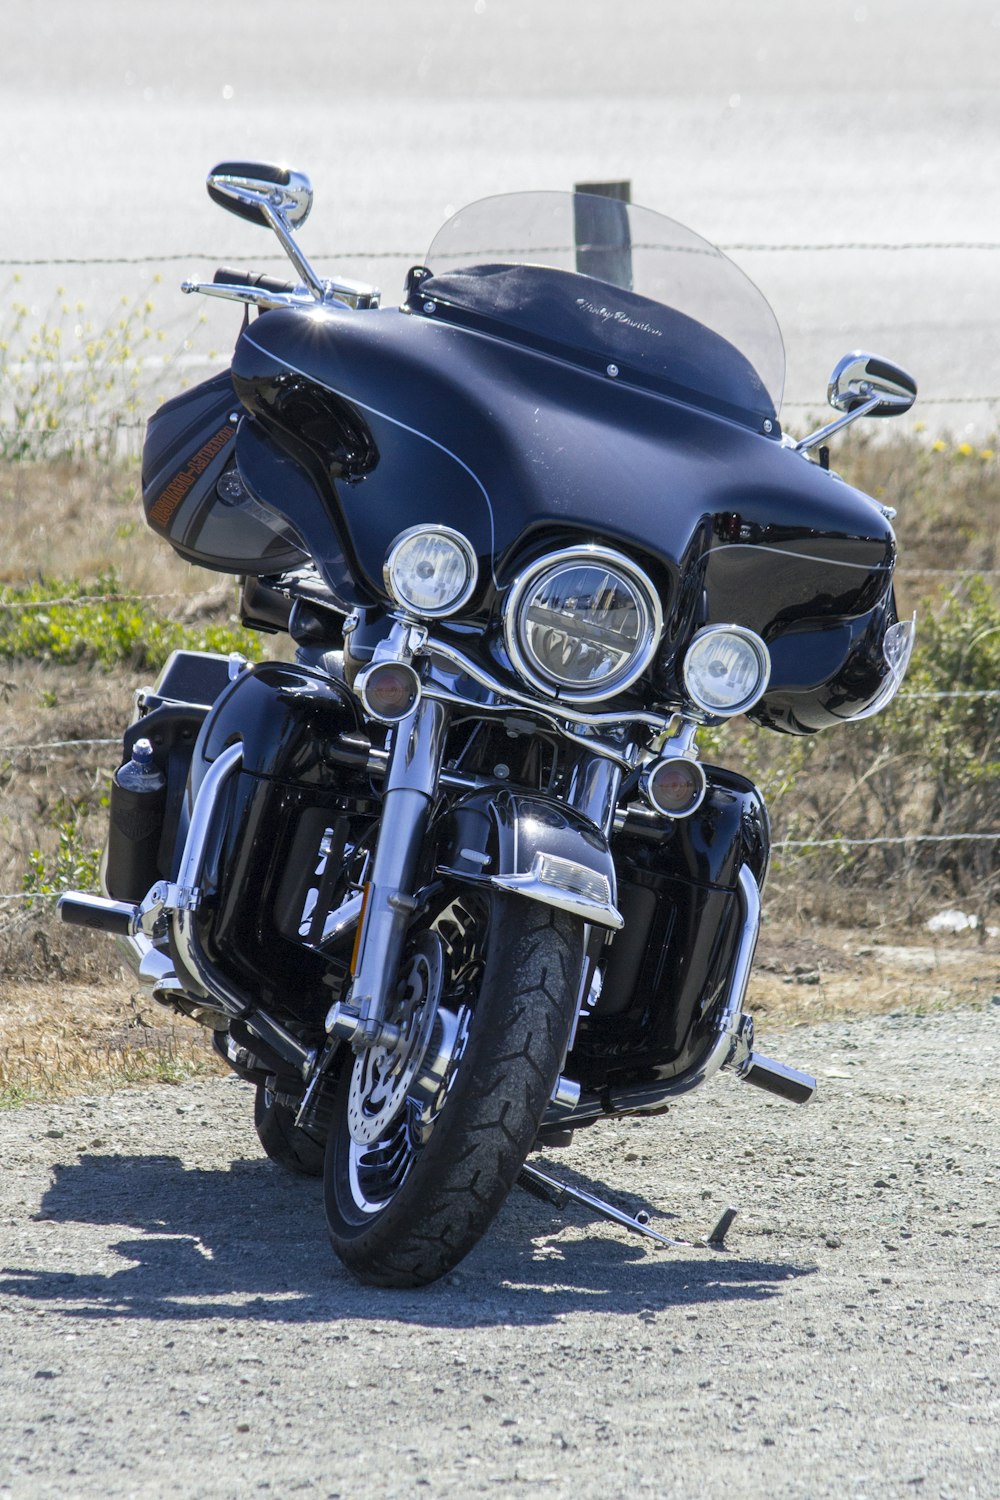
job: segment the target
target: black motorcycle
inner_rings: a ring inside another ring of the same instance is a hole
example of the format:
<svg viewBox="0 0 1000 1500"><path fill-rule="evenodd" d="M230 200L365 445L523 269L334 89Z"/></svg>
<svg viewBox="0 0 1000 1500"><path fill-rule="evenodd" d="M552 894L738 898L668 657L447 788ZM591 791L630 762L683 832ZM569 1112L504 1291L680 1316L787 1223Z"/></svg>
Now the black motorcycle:
<svg viewBox="0 0 1000 1500"><path fill-rule="evenodd" d="M916 398L913 379L887 361L855 352L837 365L828 392L838 418L798 443L780 429L783 345L768 303L727 257L677 223L609 196L542 192L490 198L455 215L408 275L401 307L381 308L374 288L319 278L293 238L312 205L309 179L280 167L229 162L210 173L208 191L221 206L275 231L298 273L294 284L227 269L196 290L247 304L231 368L167 403L150 419L142 464L147 523L191 563L242 576L242 623L292 638L295 658L250 666L242 657L178 651L138 699L112 790L104 897L72 893L61 901L63 919L115 933L152 997L212 1029L217 1050L256 1090L256 1125L266 1153L289 1169L323 1176L331 1244L350 1270L370 1283L410 1287L442 1276L476 1244L517 1180L558 1197L561 1185L525 1158L608 1115L654 1114L723 1067L770 1093L804 1103L815 1080L758 1052L744 1004L769 856L769 820L760 794L746 778L699 760L698 730L740 714L768 729L802 735L879 711L906 672L913 626L896 618L892 513L829 472L826 437L856 417L901 414ZM648 1225L583 1192L575 1196L660 1240Z"/></svg>

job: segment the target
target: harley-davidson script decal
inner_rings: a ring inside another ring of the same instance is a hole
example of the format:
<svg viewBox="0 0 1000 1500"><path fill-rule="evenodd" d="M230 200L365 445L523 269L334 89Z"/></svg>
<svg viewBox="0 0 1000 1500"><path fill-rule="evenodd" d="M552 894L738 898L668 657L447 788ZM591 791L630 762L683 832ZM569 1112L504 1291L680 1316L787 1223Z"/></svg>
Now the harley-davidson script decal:
<svg viewBox="0 0 1000 1500"><path fill-rule="evenodd" d="M166 527L177 509L198 479L218 454L236 436L236 427L228 423L209 439L197 452L183 469L179 471L164 489L149 512L149 520L159 526Z"/></svg>
<svg viewBox="0 0 1000 1500"><path fill-rule="evenodd" d="M582 297L576 299L576 306L584 311L596 316L603 322L613 322L637 331L649 334L659 338L663 337L662 330L647 322L635 319L623 311L611 309L604 304L598 305Z"/></svg>

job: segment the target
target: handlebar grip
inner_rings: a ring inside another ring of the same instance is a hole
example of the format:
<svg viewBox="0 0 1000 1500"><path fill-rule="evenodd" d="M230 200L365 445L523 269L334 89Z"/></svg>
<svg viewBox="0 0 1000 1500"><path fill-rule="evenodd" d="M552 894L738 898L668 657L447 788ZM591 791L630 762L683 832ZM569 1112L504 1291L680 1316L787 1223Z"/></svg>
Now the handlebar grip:
<svg viewBox="0 0 1000 1500"><path fill-rule="evenodd" d="M265 292L286 293L297 291L297 283L229 267L219 267L213 277L213 283L257 288Z"/></svg>

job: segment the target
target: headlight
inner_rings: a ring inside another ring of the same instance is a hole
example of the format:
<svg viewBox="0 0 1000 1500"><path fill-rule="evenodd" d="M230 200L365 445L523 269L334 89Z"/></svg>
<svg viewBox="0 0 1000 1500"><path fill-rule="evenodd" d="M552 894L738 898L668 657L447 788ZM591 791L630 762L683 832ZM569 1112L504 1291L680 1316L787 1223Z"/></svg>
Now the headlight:
<svg viewBox="0 0 1000 1500"><path fill-rule="evenodd" d="M727 717L745 712L758 702L767 687L770 671L770 658L764 641L751 630L737 625L719 625L704 628L695 635L688 649L683 666L684 683L689 696L698 708L711 715Z"/></svg>
<svg viewBox="0 0 1000 1500"><path fill-rule="evenodd" d="M629 686L646 670L656 650L662 626L662 610L656 591L647 576L624 556L596 545L573 549L541 558L515 580L506 608L504 626L507 651L518 673L542 692L581 704L605 699Z"/></svg>
<svg viewBox="0 0 1000 1500"><path fill-rule="evenodd" d="M383 574L387 589L395 601L405 609L419 616L439 617L456 612L467 602L475 589L478 570L476 556L470 542L454 529L437 526L417 526L404 531L393 541L386 558Z"/></svg>

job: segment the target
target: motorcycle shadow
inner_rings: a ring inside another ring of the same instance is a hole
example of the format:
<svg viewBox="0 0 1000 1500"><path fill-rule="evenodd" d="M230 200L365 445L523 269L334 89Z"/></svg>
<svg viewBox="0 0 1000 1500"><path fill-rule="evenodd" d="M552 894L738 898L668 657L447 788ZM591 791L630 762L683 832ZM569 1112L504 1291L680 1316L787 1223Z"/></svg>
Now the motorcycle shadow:
<svg viewBox="0 0 1000 1500"><path fill-rule="evenodd" d="M228 1170L192 1167L171 1156L83 1155L75 1163L58 1165L35 1220L49 1225L125 1229L125 1236L47 1232L37 1261L54 1252L64 1267L69 1253L89 1263L87 1271L0 1266L0 1296L23 1298L74 1319L208 1320L333 1324L345 1319L380 1320L390 1317L429 1327L467 1327L513 1323L544 1324L571 1311L597 1310L642 1316L661 1308L758 1301L780 1295L783 1285L813 1270L810 1266L743 1258L737 1253L661 1248L575 1210L556 1212L520 1191L513 1194L487 1235L455 1272L425 1289L372 1291L356 1282L335 1260L327 1244L320 1183L284 1173L266 1160L236 1160Z"/></svg>

